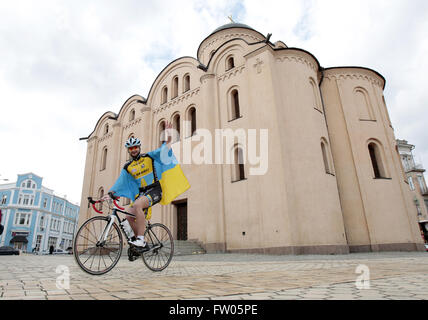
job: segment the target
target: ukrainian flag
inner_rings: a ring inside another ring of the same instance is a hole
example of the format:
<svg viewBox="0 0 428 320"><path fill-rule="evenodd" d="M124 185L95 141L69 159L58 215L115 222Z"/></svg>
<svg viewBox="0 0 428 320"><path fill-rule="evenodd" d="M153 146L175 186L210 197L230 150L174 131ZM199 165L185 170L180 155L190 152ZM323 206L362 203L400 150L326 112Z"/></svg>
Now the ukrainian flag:
<svg viewBox="0 0 428 320"><path fill-rule="evenodd" d="M161 204L166 205L172 202L177 197L191 187L171 149L167 147L165 143L159 148L147 154L154 159L155 170L162 189L162 198L160 202Z"/></svg>
<svg viewBox="0 0 428 320"><path fill-rule="evenodd" d="M164 144L159 148L147 153L153 160L154 166L157 176L162 188L162 197L160 202L162 205L166 205L172 202L177 197L191 187L171 149ZM118 196L125 197L132 200L139 195L139 188L142 186L141 179L135 179L123 168L120 175L110 191L113 192ZM147 219L150 219L151 215L151 208L150 206L148 213ZM149 178L152 184L154 181L154 176ZM145 181L144 185L150 184Z"/></svg>

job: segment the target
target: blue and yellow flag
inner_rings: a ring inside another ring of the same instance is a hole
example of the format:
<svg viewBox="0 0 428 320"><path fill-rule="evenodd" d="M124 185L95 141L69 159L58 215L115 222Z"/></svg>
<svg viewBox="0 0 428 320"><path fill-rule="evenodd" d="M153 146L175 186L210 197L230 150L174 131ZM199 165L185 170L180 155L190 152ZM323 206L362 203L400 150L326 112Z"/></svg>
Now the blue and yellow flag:
<svg viewBox="0 0 428 320"><path fill-rule="evenodd" d="M147 153L153 160L155 172L162 188L162 198L160 202L162 205L166 205L172 202L177 197L191 187L171 149L164 144L159 148ZM110 192L114 192L118 196L125 197L134 200L139 194L139 188L149 185L154 182L154 176L152 170L148 170L147 174L143 174L146 169L133 176L126 168L123 168L118 179L110 190ZM143 168L148 166L141 159L141 165ZM148 219L152 211L149 209ZM134 160L130 166L134 165Z"/></svg>

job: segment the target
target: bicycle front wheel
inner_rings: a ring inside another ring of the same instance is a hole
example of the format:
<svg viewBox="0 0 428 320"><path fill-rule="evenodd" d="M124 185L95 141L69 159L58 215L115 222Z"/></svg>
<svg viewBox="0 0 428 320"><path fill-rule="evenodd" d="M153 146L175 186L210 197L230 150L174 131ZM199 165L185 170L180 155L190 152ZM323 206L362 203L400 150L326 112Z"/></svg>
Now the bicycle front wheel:
<svg viewBox="0 0 428 320"><path fill-rule="evenodd" d="M107 217L97 216L86 221L80 228L76 235L73 250L74 256L79 266L86 272L93 275L101 275L106 273L114 267L120 259L123 247L122 236L121 232L116 223L113 223L106 237L103 236L109 223L109 219Z"/></svg>
<svg viewBox="0 0 428 320"><path fill-rule="evenodd" d="M142 254L143 261L148 268L153 271L162 271L168 266L172 259L174 251L174 244L172 235L169 229L165 225L158 223L149 226L146 230L144 234L145 240L151 249L148 251Z"/></svg>

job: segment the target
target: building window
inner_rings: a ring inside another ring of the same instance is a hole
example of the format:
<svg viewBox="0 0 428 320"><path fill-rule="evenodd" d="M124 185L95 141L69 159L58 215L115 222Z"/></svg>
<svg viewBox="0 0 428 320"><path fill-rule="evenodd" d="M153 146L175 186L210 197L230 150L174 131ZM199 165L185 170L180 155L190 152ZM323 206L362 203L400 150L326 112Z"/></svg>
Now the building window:
<svg viewBox="0 0 428 320"><path fill-rule="evenodd" d="M326 173L329 174L331 173L330 163L329 162L328 151L326 146L326 142L325 141L321 141L321 147L324 164L325 170Z"/></svg>
<svg viewBox="0 0 428 320"><path fill-rule="evenodd" d="M101 199L104 195L104 190L102 186L98 191L98 199ZM102 202L101 202L97 204L97 209L100 211L102 211Z"/></svg>
<svg viewBox="0 0 428 320"><path fill-rule="evenodd" d="M24 195L23 201L23 205L29 205L29 201L30 197L29 195Z"/></svg>
<svg viewBox="0 0 428 320"><path fill-rule="evenodd" d="M313 94L313 107L322 113L320 100L320 95L318 86L312 78L310 78L310 83L312 88Z"/></svg>
<svg viewBox="0 0 428 320"><path fill-rule="evenodd" d="M371 141L368 145L368 149L372 165L374 176L374 178L386 178L387 176L386 167L385 167L383 159L381 146L377 143Z"/></svg>
<svg viewBox="0 0 428 320"><path fill-rule="evenodd" d="M36 242L35 251L40 251L41 241L42 243L41 239L42 241L42 235L37 235Z"/></svg>
<svg viewBox="0 0 428 320"><path fill-rule="evenodd" d="M232 173L232 182L240 181L245 179L245 171L244 162L243 151L241 147L237 146L233 149L233 160L234 162L232 166L233 166Z"/></svg>
<svg viewBox="0 0 428 320"><path fill-rule="evenodd" d="M105 125L104 130L104 134L107 134L109 131L109 127L108 123L106 124Z"/></svg>
<svg viewBox="0 0 428 320"><path fill-rule="evenodd" d="M46 208L47 206L47 198L44 198L43 204L43 208Z"/></svg>
<svg viewBox="0 0 428 320"><path fill-rule="evenodd" d="M415 188L412 177L408 177L408 181L410 189L410 190L414 191L412 190L415 190Z"/></svg>
<svg viewBox="0 0 428 320"><path fill-rule="evenodd" d="M361 88L356 88L354 91L355 102L359 115L359 119L362 120L375 120L369 97L369 95L365 89Z"/></svg>
<svg viewBox="0 0 428 320"><path fill-rule="evenodd" d="M27 187L26 185L27 188L31 188L31 180L28 180L27 183Z"/></svg>
<svg viewBox="0 0 428 320"><path fill-rule="evenodd" d="M226 71L233 69L235 67L234 58L235 57L229 57L226 61Z"/></svg>
<svg viewBox="0 0 428 320"><path fill-rule="evenodd" d="M172 99L177 97L178 95L178 76L176 76L173 78L172 85Z"/></svg>
<svg viewBox="0 0 428 320"><path fill-rule="evenodd" d="M130 112L129 117L129 121L133 121L135 118L135 111L133 108Z"/></svg>
<svg viewBox="0 0 428 320"><path fill-rule="evenodd" d="M108 151L106 147L105 146L102 152L101 163L101 170L105 170L106 168L107 155Z"/></svg>
<svg viewBox="0 0 428 320"><path fill-rule="evenodd" d="M231 91L231 120L234 120L241 117L240 111L239 94L237 89L235 89Z"/></svg>
<svg viewBox="0 0 428 320"><path fill-rule="evenodd" d="M165 87L163 87L161 97L161 104L163 104L167 102L168 89L165 85Z"/></svg>
<svg viewBox="0 0 428 320"><path fill-rule="evenodd" d="M192 107L188 110L187 115L187 119L189 123L190 121L189 135L187 136L192 136L195 134L196 130L196 111L195 107Z"/></svg>
<svg viewBox="0 0 428 320"><path fill-rule="evenodd" d="M29 226L30 224L31 217L31 213L16 212L15 217L14 225L19 226Z"/></svg>
<svg viewBox="0 0 428 320"><path fill-rule="evenodd" d="M420 189L422 194L425 194L427 192L426 187L424 180L422 176L418 176L417 178L419 183Z"/></svg>
<svg viewBox="0 0 428 320"><path fill-rule="evenodd" d="M183 87L184 85L183 92L189 91L190 89L190 75L187 74L184 76Z"/></svg>
<svg viewBox="0 0 428 320"><path fill-rule="evenodd" d="M158 128L158 136L159 146L161 146L166 140L165 135L166 137L165 128L166 130L166 125L164 120L163 120L159 123Z"/></svg>
<svg viewBox="0 0 428 320"><path fill-rule="evenodd" d="M44 216L41 216L40 219L40 226L39 224L40 231L44 231L44 227L45 221L44 223L45 219Z"/></svg>
<svg viewBox="0 0 428 320"><path fill-rule="evenodd" d="M3 205L6 204L7 200L7 195L3 195L2 198L1 204Z"/></svg>
<svg viewBox="0 0 428 320"><path fill-rule="evenodd" d="M175 137L173 137L173 141L176 142L180 140L180 136L181 132L180 127L180 116L179 114L175 114L173 117L173 119L172 123L174 131Z"/></svg>

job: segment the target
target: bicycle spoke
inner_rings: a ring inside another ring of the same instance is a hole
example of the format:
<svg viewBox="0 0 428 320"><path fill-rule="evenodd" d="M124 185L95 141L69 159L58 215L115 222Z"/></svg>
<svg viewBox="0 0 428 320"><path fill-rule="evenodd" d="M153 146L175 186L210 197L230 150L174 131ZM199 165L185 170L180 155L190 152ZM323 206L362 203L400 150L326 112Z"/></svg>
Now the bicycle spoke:
<svg viewBox="0 0 428 320"><path fill-rule="evenodd" d="M85 222L79 230L76 235L74 246L74 255L80 267L85 271L91 274L103 274L111 270L116 265L120 258L123 244L121 231L116 224L112 224L108 234L104 233L109 224L109 220L105 217L94 217ZM98 244L98 246L88 245L89 243L94 244ZM102 241L101 237L106 239L106 241ZM95 237L95 242L91 239ZM104 257L108 255L108 259Z"/></svg>

